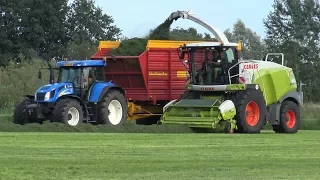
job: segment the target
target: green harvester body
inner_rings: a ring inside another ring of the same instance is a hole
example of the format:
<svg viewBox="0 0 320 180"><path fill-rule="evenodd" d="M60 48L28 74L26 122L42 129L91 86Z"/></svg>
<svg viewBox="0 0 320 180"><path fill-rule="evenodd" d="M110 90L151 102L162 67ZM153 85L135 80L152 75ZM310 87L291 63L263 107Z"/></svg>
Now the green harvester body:
<svg viewBox="0 0 320 180"><path fill-rule="evenodd" d="M223 76L230 81L225 84L198 84L191 80L192 81L185 85L186 93L190 92L197 94L196 98L184 97L174 102L171 102L166 105L160 122L163 124L181 124L197 129L201 128L219 131L223 130L228 132L239 129L236 116L237 114L235 99L229 98L228 94L233 94L238 97L237 93L248 91L248 89L252 89L261 92L264 103L264 107L267 111L262 119L265 125L268 121L275 127L280 126L281 117L280 116L281 104L286 100L291 100L300 105L301 93L296 92L297 84L292 69L275 62L260 60L238 60L234 62L228 70L229 71L234 68L236 68L236 75L228 73L230 74ZM247 81L240 83L232 84L232 78L238 78L241 76ZM192 80L192 74L197 74L189 67L189 72ZM196 60L191 60L190 67L195 67L191 62ZM229 108L222 108L224 104ZM248 70L248 67L254 67ZM191 47L188 51L192 51Z"/></svg>

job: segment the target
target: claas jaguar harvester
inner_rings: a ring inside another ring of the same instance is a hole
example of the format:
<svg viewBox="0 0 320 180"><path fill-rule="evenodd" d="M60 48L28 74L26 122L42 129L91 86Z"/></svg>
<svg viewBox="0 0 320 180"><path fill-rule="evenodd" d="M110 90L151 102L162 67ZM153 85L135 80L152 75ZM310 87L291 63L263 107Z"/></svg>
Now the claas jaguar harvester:
<svg viewBox="0 0 320 180"><path fill-rule="evenodd" d="M202 22L206 26L214 33L218 42L202 42L185 44L179 49L180 59L188 71L189 75L189 80L185 87L185 91L181 98L170 102L164 106L161 121L162 124L184 124L198 131L211 129L216 130L220 129L226 132L251 133L260 133L266 123L270 123L276 133L296 133L299 127L300 121L300 105L301 93L297 92L297 86L295 77L291 68L284 66L284 59L283 54L268 54L265 60L242 60L240 55L241 45L236 43L229 42L225 35L218 30ZM184 12L173 14L171 18L187 18L188 14ZM282 57L278 63L270 61L271 57Z"/></svg>
<svg viewBox="0 0 320 180"><path fill-rule="evenodd" d="M36 123L41 123L46 120L68 124L72 126L76 126L80 123L85 122L100 124L118 124L124 122L127 118L127 105L125 97L125 91L120 87L109 81L106 82L104 68L108 63L104 60L82 60L74 61L63 61L57 62L55 69L48 63L50 71L50 84L41 87L36 91L34 96L29 95L20 103L16 105L14 112L14 118L13 122L17 124ZM54 69L59 70L57 82L54 79ZM39 78L41 78L41 71L39 71Z"/></svg>

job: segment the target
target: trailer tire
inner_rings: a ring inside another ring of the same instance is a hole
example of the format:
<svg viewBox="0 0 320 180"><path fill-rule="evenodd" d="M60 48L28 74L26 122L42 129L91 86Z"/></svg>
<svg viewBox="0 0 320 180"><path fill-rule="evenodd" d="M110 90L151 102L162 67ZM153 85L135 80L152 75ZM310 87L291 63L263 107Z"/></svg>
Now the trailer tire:
<svg viewBox="0 0 320 180"><path fill-rule="evenodd" d="M295 133L297 132L300 125L300 110L298 104L294 103L296 102L289 101L285 101L281 104L280 113L280 125L273 125L273 130L277 133Z"/></svg>
<svg viewBox="0 0 320 180"><path fill-rule="evenodd" d="M35 113L33 113L30 115L29 116L27 109L26 111L26 106L27 106L33 103L33 100L29 99L24 99L23 101L15 105L15 108L13 118L13 123L16 124L24 125L28 123L32 123L36 122L37 117Z"/></svg>
<svg viewBox="0 0 320 180"><path fill-rule="evenodd" d="M116 90L111 90L106 93L98 104L98 124L110 124L114 126L120 125L120 124L124 123L127 119L128 108L127 105L124 95L120 92Z"/></svg>
<svg viewBox="0 0 320 180"><path fill-rule="evenodd" d="M62 99L56 103L56 104L52 113L52 121L60 122L72 126L76 126L83 122L83 108L79 102L77 100L71 99L67 98L69 99Z"/></svg>
<svg viewBox="0 0 320 180"><path fill-rule="evenodd" d="M236 119L238 128L235 132L242 133L260 133L264 126L265 122L267 109L266 107L266 103L263 95L262 92L255 89L249 89L245 91L243 91L238 93L234 101L234 102L236 106ZM248 115L252 114L252 116Z"/></svg>

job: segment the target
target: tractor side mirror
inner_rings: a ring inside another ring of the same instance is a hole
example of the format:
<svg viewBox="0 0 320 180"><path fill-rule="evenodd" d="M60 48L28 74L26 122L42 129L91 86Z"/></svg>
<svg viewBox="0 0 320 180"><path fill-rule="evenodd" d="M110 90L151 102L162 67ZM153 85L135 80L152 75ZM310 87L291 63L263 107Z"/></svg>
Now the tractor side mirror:
<svg viewBox="0 0 320 180"><path fill-rule="evenodd" d="M187 60L182 60L182 62L183 64L186 69L189 69L188 60L186 59Z"/></svg>
<svg viewBox="0 0 320 180"><path fill-rule="evenodd" d="M42 79L42 72L40 70L38 73L38 79Z"/></svg>
<svg viewBox="0 0 320 180"><path fill-rule="evenodd" d="M181 51L179 57L181 60L184 59L185 55L185 51Z"/></svg>

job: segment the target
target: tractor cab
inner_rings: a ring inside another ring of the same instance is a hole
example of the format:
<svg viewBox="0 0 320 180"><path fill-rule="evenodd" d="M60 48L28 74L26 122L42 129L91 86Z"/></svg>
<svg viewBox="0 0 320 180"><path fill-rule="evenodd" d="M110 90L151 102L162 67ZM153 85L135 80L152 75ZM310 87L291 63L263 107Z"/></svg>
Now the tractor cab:
<svg viewBox="0 0 320 180"><path fill-rule="evenodd" d="M219 42L203 42L199 43L194 43L185 45L180 48L180 59L188 70L190 77L190 83L194 85L223 85L232 83L237 83L235 78L232 80L235 82L229 82L228 70L239 62L238 43L233 43L223 44ZM239 73L237 68L232 68L233 71L232 74L237 74Z"/></svg>
<svg viewBox="0 0 320 180"><path fill-rule="evenodd" d="M104 71L105 61L101 60L88 60L82 61L61 61L56 64L56 70L58 70L58 79L54 84L54 79L50 78L50 84L40 87L36 93L36 98L34 99L38 102L50 102L50 101L54 102L60 97L64 95L74 95L84 100L88 99L90 89L95 82L104 82L105 80ZM41 78L41 75L38 77ZM49 76L53 77L52 75Z"/></svg>
<svg viewBox="0 0 320 180"><path fill-rule="evenodd" d="M74 94L77 96L82 97L80 98L85 99L88 97L89 93L88 93L90 89L95 82L104 82L105 80L104 70L105 62L100 60L101 61L93 60L88 60L84 61L61 61L57 63L57 65L60 69L59 70L59 74L58 78L57 83L72 83L74 90Z"/></svg>

